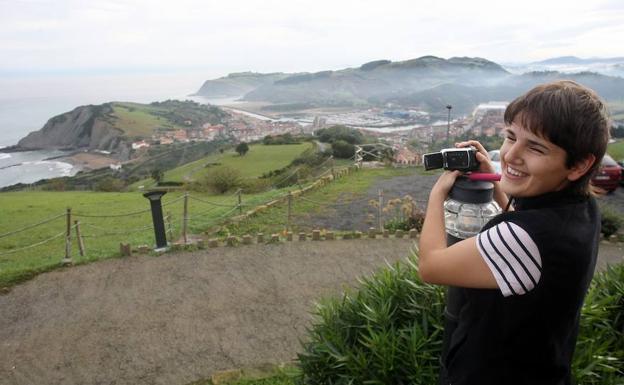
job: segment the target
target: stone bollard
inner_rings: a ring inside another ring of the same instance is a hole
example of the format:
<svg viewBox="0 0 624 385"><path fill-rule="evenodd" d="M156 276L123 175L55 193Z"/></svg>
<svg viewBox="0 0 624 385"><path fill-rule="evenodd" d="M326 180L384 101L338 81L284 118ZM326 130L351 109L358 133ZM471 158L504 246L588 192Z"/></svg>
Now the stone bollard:
<svg viewBox="0 0 624 385"><path fill-rule="evenodd" d="M236 246L238 244L238 240L237 237L233 236L228 236L226 242L227 242L227 246Z"/></svg>
<svg viewBox="0 0 624 385"><path fill-rule="evenodd" d="M271 236L270 243L279 243L280 240L279 235L280 234L272 234Z"/></svg>
<svg viewBox="0 0 624 385"><path fill-rule="evenodd" d="M383 238L389 238L389 231L388 229L384 229L383 232Z"/></svg>
<svg viewBox="0 0 624 385"><path fill-rule="evenodd" d="M248 245L252 243L252 239L251 235L247 234L245 234L244 236L243 234L242 240L243 244Z"/></svg>
<svg viewBox="0 0 624 385"><path fill-rule="evenodd" d="M356 239L360 239L362 236L362 232L358 231L357 230L354 234L354 238Z"/></svg>
<svg viewBox="0 0 624 385"><path fill-rule="evenodd" d="M123 244L125 243L120 243L120 254L123 256L132 256L132 251L131 247L129 243Z"/></svg>
<svg viewBox="0 0 624 385"><path fill-rule="evenodd" d="M409 238L412 239L416 239L418 233L416 229L410 229L409 232Z"/></svg>
<svg viewBox="0 0 624 385"><path fill-rule="evenodd" d="M312 235L312 240L315 241L319 241L321 240L320 235L320 230L313 230Z"/></svg>
<svg viewBox="0 0 624 385"><path fill-rule="evenodd" d="M286 240L289 241L293 241L293 233L289 231L289 232L286 233Z"/></svg>
<svg viewBox="0 0 624 385"><path fill-rule="evenodd" d="M332 232L326 232L325 237L326 240L334 240L335 238L334 233Z"/></svg>
<svg viewBox="0 0 624 385"><path fill-rule="evenodd" d="M376 237L376 229L374 227L370 227L368 233L368 237L371 239L375 239Z"/></svg>
<svg viewBox="0 0 624 385"><path fill-rule="evenodd" d="M404 234L403 230L397 229L395 233L395 238L403 238Z"/></svg>
<svg viewBox="0 0 624 385"><path fill-rule="evenodd" d="M211 248L215 248L219 246L219 243L217 239L210 239L208 243L208 247Z"/></svg>
<svg viewBox="0 0 624 385"><path fill-rule="evenodd" d="M202 239L201 239L197 241L197 248L201 250L206 248L206 244L204 240Z"/></svg>
<svg viewBox="0 0 624 385"><path fill-rule="evenodd" d="M300 232L299 235L299 241L306 241L307 239L307 234L304 232Z"/></svg>
<svg viewBox="0 0 624 385"><path fill-rule="evenodd" d="M344 235L343 233L342 239L346 240L350 240L353 239L353 234L351 233L345 233Z"/></svg>
<svg viewBox="0 0 624 385"><path fill-rule="evenodd" d="M257 243L260 244L264 243L264 234L262 233L258 233L257 236Z"/></svg>
<svg viewBox="0 0 624 385"><path fill-rule="evenodd" d="M138 247L137 251L141 254L148 254L150 251L151 250L149 246L146 245L142 245Z"/></svg>

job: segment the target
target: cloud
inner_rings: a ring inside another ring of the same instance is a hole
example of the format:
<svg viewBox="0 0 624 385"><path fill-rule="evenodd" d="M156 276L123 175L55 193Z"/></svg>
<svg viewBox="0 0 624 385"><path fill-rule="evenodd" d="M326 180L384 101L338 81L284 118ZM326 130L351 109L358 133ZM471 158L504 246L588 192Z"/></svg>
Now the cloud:
<svg viewBox="0 0 624 385"><path fill-rule="evenodd" d="M234 70L279 71L308 71L356 66L373 59L403 60L429 54L445 57L458 56L478 56L497 61L532 61L560 55L593 56L623 56L617 50L624 39L624 31L620 21L624 19L624 6L617 1L583 2L528 0L521 2L507 2L486 0L464 1L420 1L394 0L378 1L294 0L288 1L268 0L260 2L251 0L207 1L189 0L163 1L129 0L125 1L105 0L88 1L60 0L56 1L0 1L0 55L6 59L0 65L0 70L16 69L46 70L103 68L230 68Z"/></svg>

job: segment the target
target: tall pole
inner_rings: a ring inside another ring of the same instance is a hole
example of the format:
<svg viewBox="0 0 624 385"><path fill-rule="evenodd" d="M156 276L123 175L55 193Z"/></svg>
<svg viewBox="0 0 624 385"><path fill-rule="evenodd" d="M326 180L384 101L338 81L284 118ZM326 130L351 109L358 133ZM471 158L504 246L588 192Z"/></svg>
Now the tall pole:
<svg viewBox="0 0 624 385"><path fill-rule="evenodd" d="M448 145L450 138L450 116L452 107L450 104L445 107L448 109L447 132L446 139Z"/></svg>

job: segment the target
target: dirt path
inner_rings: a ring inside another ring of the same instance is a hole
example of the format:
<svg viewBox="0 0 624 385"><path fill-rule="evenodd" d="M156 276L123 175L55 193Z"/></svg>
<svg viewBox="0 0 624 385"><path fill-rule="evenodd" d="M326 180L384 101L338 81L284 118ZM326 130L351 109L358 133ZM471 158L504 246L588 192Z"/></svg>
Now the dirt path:
<svg viewBox="0 0 624 385"><path fill-rule="evenodd" d="M47 273L14 288L7 294L0 296L0 384L186 384L198 379L208 377L217 370L288 361L295 357L315 300L338 291L362 274L369 273L385 263L406 257L412 244L410 240L383 239L373 240L364 239L351 241L297 242L285 244L212 249L193 253L168 254L157 257L144 256L100 262Z"/></svg>

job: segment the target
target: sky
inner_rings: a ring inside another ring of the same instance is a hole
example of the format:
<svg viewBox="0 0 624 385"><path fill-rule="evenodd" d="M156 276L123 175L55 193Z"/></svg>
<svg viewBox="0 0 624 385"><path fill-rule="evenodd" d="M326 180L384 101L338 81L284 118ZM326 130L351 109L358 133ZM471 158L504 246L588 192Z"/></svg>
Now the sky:
<svg viewBox="0 0 624 385"><path fill-rule="evenodd" d="M28 0L0 0L0 75L29 74L55 74L140 73L201 70L214 74L225 74L238 71L285 72L332 70L358 66L369 61L383 59L397 61L432 55L447 58L455 56L481 57L500 63L525 63L559 56L598 57L624 56L624 0L601 1L539 0L508 1L464 0L431 1L409 0L281 0L179 0L171 1L149 0Z"/></svg>

